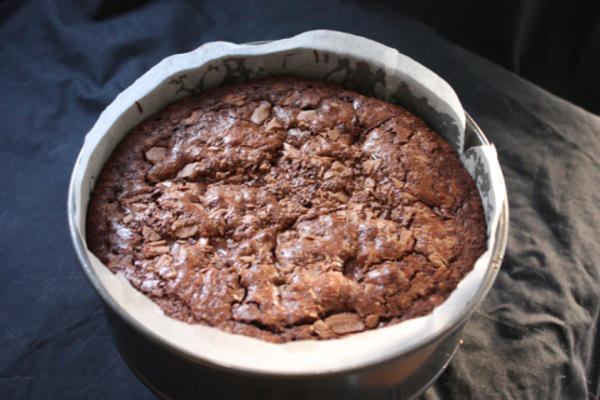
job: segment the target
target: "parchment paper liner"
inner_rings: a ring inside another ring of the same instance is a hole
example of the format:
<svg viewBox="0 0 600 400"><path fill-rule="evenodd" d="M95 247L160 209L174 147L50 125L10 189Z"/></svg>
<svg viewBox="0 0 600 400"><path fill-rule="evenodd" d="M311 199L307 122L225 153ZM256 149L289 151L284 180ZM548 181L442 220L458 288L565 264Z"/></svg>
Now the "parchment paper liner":
<svg viewBox="0 0 600 400"><path fill-rule="evenodd" d="M86 209L95 179L114 148L126 133L145 119L165 106L191 94L228 82L281 74L288 74L335 81L359 92L403 105L424 119L453 146L476 183L482 197L488 228L488 249L447 300L429 315L384 328L359 333L340 339L324 341L302 341L283 344L273 344L240 335L229 334L212 327L187 324L165 316L153 302L132 287L123 276L113 274L91 253L87 251L93 273L115 303L136 321L161 340L186 354L220 366L276 374L311 374L357 368L413 348L443 331L458 318L460 313L474 298L481 286L490 262L500 211L506 192L495 149L492 145L472 147L463 153L465 122L465 113L455 93L445 81L415 61L391 48L364 38L339 32L319 30L307 32L291 38L260 44L239 45L226 42L208 43L191 52L166 58L126 89L105 109L92 129L87 135L72 177L76 207L74 217L77 234L84 238Z"/></svg>

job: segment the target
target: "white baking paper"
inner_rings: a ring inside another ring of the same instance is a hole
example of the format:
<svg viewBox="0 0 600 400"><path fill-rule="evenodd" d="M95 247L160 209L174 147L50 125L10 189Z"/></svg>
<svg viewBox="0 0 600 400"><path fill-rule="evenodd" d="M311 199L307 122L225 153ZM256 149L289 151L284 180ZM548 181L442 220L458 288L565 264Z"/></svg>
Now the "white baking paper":
<svg viewBox="0 0 600 400"><path fill-rule="evenodd" d="M131 286L125 278L111 273L94 255L87 251L92 271L117 305L156 337L187 354L218 365L277 374L310 374L362 366L411 349L443 331L460 317L461 313L481 289L490 261L500 210L507 194L494 146L478 146L462 151L465 140L465 113L456 95L450 86L433 72L393 49L364 38L339 32L319 30L304 33L292 38L265 43L240 45L224 42L208 43L189 53L168 57L154 67L118 96L104 111L86 138L73 174L74 217L77 234L84 238L85 226L85 212L96 177L116 145L128 131L152 114L169 104L189 95L227 82L245 80L280 74L288 74L336 81L349 88L403 105L422 117L450 142L475 180L482 195L488 226L488 251L481 256L474 268L461 282L449 298L429 315L388 327L356 334L338 340L320 341L302 341L283 344L274 344L200 325L190 325L165 316L155 304Z"/></svg>

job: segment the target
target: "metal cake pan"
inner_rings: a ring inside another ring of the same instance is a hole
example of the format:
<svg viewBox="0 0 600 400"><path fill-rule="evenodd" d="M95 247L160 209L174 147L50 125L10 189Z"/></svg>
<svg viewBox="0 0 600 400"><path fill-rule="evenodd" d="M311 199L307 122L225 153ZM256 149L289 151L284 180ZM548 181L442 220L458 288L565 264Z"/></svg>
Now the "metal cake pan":
<svg viewBox="0 0 600 400"><path fill-rule="evenodd" d="M427 388L444 370L459 346L461 332L465 323L492 287L500 266L506 245L508 229L508 205L505 194L499 211L499 221L494 234L496 238L492 251L491 262L486 266L485 273L474 297L442 331L399 352L393 350L378 359L347 367L341 366L324 371L304 372L266 371L255 368L240 368L215 362L211 359L191 354L169 343L135 319L111 296L94 271L79 222L87 209L87 203L77 196L77 190L85 179L90 179L89 188L93 188L93 177L99 174L99 166L92 172L89 161L90 152L85 152L86 141L72 173L68 197L68 214L71 237L74 249L85 275L104 303L108 323L117 347L123 358L140 379L155 393L164 398L262 398L412 398ZM183 76L179 73L159 82L150 92L168 83L179 86L173 98L161 100L162 104L153 105L156 109L203 88L202 85L190 88L176 78ZM474 120L466 113L466 126L463 149L490 143ZM114 123L93 146L107 146L104 136L115 135L122 137L130 130L123 126L115 134ZM233 69L234 79L243 80L248 78ZM135 110L140 104L136 101L128 110ZM262 70L263 75L279 73ZM111 153L113 148L104 148L104 153ZM359 73L353 78L360 81L361 77Z"/></svg>

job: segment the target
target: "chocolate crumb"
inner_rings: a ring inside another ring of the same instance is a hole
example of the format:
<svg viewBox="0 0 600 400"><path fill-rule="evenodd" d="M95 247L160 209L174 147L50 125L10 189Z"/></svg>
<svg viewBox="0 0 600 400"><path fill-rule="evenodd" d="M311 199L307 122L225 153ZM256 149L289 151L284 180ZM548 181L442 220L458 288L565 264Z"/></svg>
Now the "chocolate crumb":
<svg viewBox="0 0 600 400"><path fill-rule="evenodd" d="M340 313L329 316L323 321L330 327L332 331L339 335L347 334L364 330L364 325L360 318L357 314L353 313Z"/></svg>
<svg viewBox="0 0 600 400"><path fill-rule="evenodd" d="M372 329L376 327L379 323L379 315L375 314L369 314L365 319L365 325L370 329Z"/></svg>

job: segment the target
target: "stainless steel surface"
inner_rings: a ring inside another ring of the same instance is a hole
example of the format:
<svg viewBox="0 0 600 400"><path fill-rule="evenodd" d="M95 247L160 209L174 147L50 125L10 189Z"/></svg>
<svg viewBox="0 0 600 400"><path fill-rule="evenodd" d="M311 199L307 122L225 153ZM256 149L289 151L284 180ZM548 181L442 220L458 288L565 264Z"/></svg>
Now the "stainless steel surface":
<svg viewBox="0 0 600 400"><path fill-rule="evenodd" d="M130 326L109 309L107 309L107 319L117 346L124 359L134 372L150 389L163 398L174 399L200 397L226 399L230 398L259 399L338 399L401 399L413 397L426 388L443 370L453 355L458 344L460 331L456 331L442 341L434 343L413 354L389 362L376 368L345 374L320 375L300 377L270 376L258 376L244 373L244 371L221 371L200 365L191 360L174 355L170 350L153 342ZM400 375L404 381L400 384L389 383L396 381Z"/></svg>

